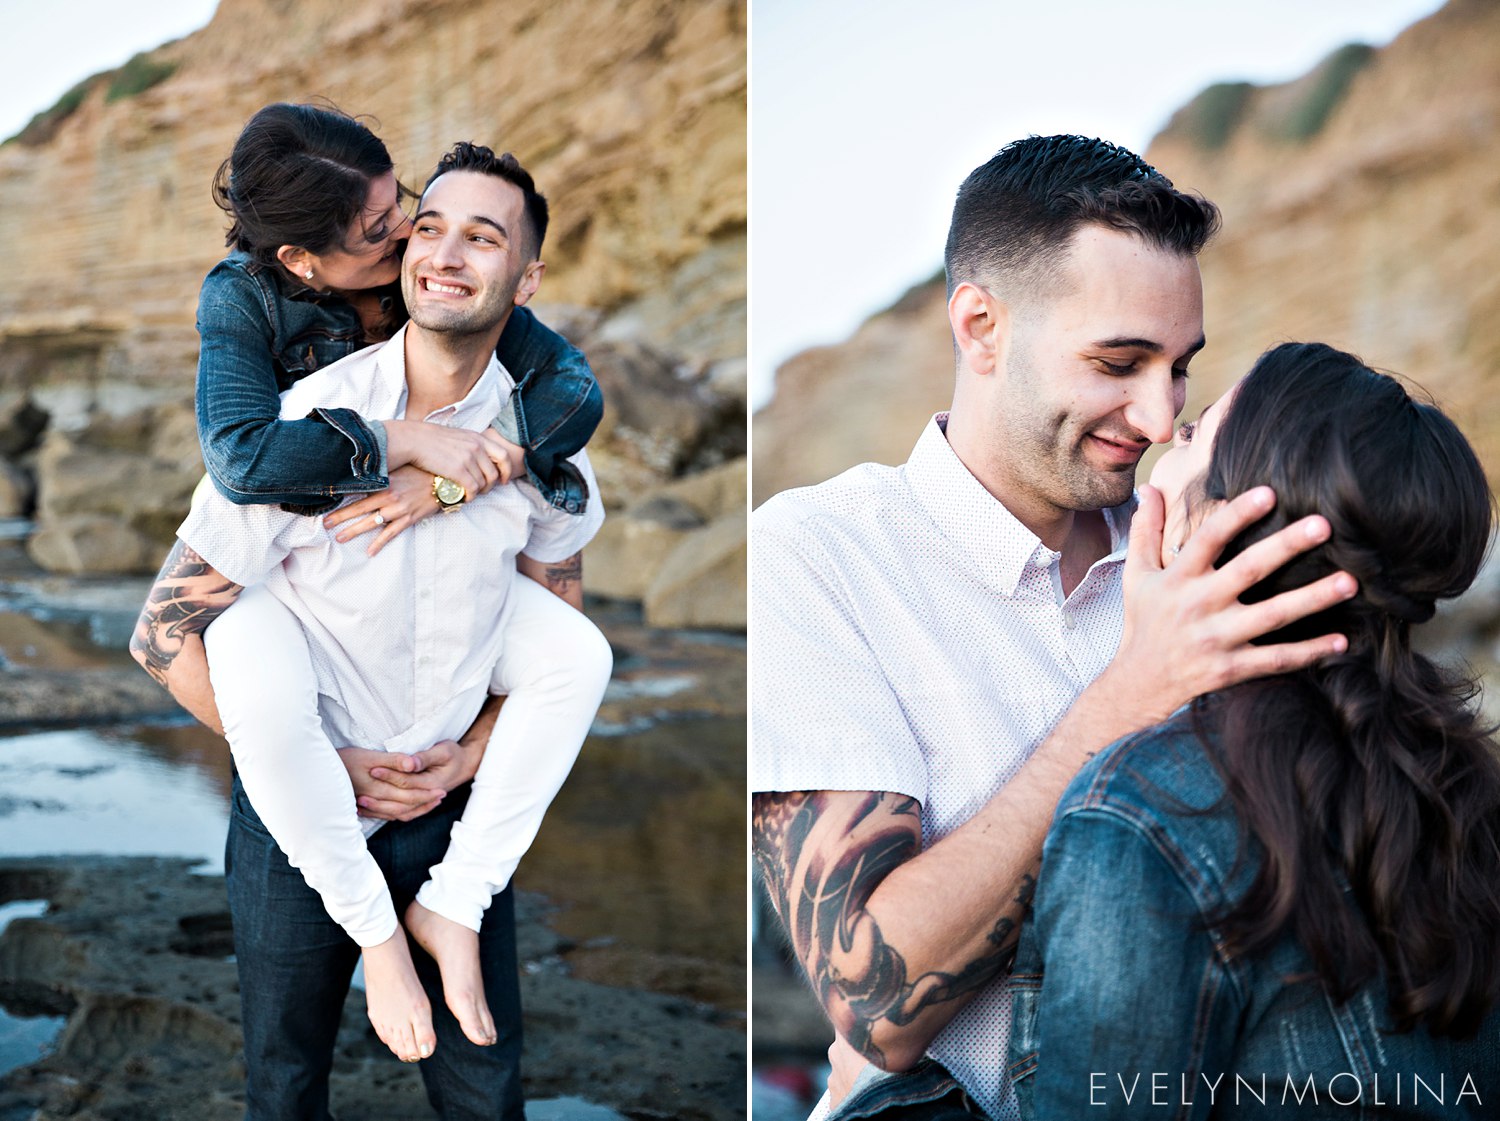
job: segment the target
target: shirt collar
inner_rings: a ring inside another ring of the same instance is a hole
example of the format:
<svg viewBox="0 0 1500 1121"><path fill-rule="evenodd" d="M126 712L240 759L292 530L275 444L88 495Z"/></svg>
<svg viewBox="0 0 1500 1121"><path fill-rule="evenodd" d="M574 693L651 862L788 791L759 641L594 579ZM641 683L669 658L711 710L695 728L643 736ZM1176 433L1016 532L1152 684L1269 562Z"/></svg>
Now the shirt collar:
<svg viewBox="0 0 1500 1121"><path fill-rule="evenodd" d="M376 416L404 417L407 400L404 342L410 322L401 327L376 353L374 382L371 408ZM480 414L486 421L495 415L511 391L512 385L508 375L492 351L482 374L464 398L431 414L435 418L450 419L454 423L464 427L472 414ZM413 417L408 419L422 420L427 418Z"/></svg>
<svg viewBox="0 0 1500 1121"><path fill-rule="evenodd" d="M1048 569L1060 555L1049 549L971 474L949 445L944 430L949 414L939 412L929 421L903 470L909 487L935 525L956 550L966 556L979 573L1001 594L1012 596L1028 564ZM1136 496L1132 495L1124 504L1103 511L1111 536L1111 553L1102 562L1120 562L1124 557Z"/></svg>

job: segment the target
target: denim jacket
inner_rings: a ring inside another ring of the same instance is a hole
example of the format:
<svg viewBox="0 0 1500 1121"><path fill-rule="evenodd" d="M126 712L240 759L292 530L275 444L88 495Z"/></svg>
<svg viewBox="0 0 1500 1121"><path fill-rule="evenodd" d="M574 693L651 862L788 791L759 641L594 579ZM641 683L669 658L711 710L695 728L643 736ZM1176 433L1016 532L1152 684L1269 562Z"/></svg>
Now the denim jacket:
<svg viewBox="0 0 1500 1121"><path fill-rule="evenodd" d="M1310 958L1290 934L1267 954L1231 959L1209 917L1245 893L1259 864L1257 848L1236 866L1240 840L1237 818L1185 710L1165 724L1131 737L1091 761L1067 788L1047 838L1032 917L1023 930L1012 980L1013 1010L1010 1069L1024 1118L1401 1117L1500 1117L1500 1017L1491 1016L1476 1040L1436 1039L1423 1029L1401 1035L1389 1032L1385 987L1377 981L1337 1007L1317 982L1296 979L1313 973Z"/></svg>
<svg viewBox="0 0 1500 1121"><path fill-rule="evenodd" d="M377 491L388 485L382 440L367 419L348 409L318 409L303 420L280 420L280 393L305 376L366 346L358 312L342 298L298 287L279 273L237 250L211 269L201 289L196 322L201 341L197 385L197 423L206 467L220 493L240 504L279 503L304 514L318 514L334 508L344 496ZM514 308L496 351L517 384L512 404L493 426L524 449L528 476L552 505L576 514L584 510L589 494L582 478L566 458L584 447L602 416L602 394L583 354L523 307Z"/></svg>

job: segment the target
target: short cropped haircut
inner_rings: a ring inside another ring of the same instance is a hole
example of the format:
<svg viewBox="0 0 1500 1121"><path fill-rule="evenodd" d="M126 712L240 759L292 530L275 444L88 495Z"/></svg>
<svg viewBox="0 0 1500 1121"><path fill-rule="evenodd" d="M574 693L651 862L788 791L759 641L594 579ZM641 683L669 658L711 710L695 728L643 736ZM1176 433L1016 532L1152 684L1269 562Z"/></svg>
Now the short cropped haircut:
<svg viewBox="0 0 1500 1121"><path fill-rule="evenodd" d="M1045 289L1056 277L1070 239L1081 226L1096 225L1133 234L1155 248L1187 256L1196 255L1219 228L1219 209L1202 197L1178 191L1166 177L1130 151L1106 141L1070 135L1025 138L1011 143L968 176L958 191L944 253L949 295L963 281L1010 290L1011 296L1023 289Z"/></svg>
<svg viewBox="0 0 1500 1121"><path fill-rule="evenodd" d="M424 192L440 176L452 171L472 171L504 179L521 189L524 199L524 210L529 228L530 244L526 247L531 258L538 259L548 224L549 212L546 198L537 191L532 176L510 152L497 156L491 148L465 141L456 143L441 159L424 187Z"/></svg>

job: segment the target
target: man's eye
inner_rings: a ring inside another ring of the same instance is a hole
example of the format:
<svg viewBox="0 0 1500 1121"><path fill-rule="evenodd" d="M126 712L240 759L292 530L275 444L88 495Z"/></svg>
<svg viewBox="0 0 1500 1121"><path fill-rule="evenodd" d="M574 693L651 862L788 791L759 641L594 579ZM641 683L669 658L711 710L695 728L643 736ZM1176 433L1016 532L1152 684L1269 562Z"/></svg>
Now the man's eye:
<svg viewBox="0 0 1500 1121"><path fill-rule="evenodd" d="M1103 359L1098 359L1100 365L1108 374L1124 376L1134 372L1136 367L1136 363L1132 362L1124 364L1115 364Z"/></svg>

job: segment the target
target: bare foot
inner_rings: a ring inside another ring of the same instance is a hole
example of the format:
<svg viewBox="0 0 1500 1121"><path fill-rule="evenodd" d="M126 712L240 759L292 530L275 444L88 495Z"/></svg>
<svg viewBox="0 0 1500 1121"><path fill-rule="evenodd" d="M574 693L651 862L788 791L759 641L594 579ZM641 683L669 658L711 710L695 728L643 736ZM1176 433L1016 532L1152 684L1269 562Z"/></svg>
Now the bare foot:
<svg viewBox="0 0 1500 1121"><path fill-rule="evenodd" d="M446 1004L458 1021L466 1037L476 1045L491 1045L497 1041L496 1029L484 994L479 959L478 935L475 931L442 916L413 901L405 913L405 924L413 939L436 960L440 968Z"/></svg>
<svg viewBox="0 0 1500 1121"><path fill-rule="evenodd" d="M432 1023L430 1004L415 971L404 932L399 925L392 937L377 946L363 948L363 957L367 1014L379 1037L400 1060L414 1062L431 1056L437 1043Z"/></svg>

